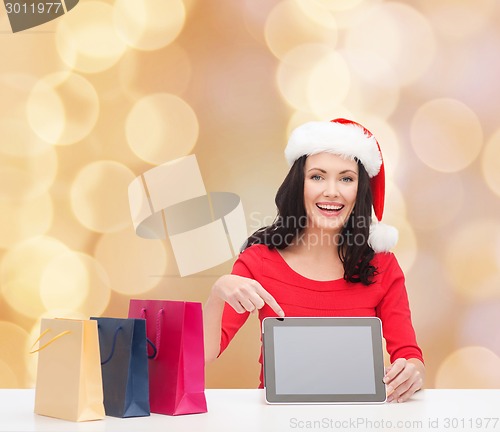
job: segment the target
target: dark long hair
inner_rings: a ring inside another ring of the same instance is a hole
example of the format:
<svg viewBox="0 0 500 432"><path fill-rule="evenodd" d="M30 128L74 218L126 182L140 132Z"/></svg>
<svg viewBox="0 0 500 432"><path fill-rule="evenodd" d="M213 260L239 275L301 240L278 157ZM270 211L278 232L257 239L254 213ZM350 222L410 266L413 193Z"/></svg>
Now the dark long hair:
<svg viewBox="0 0 500 432"><path fill-rule="evenodd" d="M360 282L365 285L370 285L376 272L376 268L371 263L375 253L368 243L369 230L372 208L372 196L369 177L363 165L358 160L358 187L354 209L340 233L338 252L344 268L344 280L351 282ZM278 212L276 217L272 224L256 231L248 238L242 249L243 250L254 244L264 244L270 249L283 249L290 245L300 236L307 224L307 215L304 202L304 169L307 156L305 155L296 160L278 190L275 199Z"/></svg>

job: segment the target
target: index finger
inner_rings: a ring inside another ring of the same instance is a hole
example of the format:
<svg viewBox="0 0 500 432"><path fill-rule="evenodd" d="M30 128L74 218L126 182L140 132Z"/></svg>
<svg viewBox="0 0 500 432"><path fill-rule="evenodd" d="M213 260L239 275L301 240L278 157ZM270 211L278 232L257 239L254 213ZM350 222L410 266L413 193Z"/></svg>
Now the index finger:
<svg viewBox="0 0 500 432"><path fill-rule="evenodd" d="M267 305L268 304L271 308L278 316L283 317L286 315L280 306L271 294L267 291L259 284L258 289L257 287L257 292Z"/></svg>

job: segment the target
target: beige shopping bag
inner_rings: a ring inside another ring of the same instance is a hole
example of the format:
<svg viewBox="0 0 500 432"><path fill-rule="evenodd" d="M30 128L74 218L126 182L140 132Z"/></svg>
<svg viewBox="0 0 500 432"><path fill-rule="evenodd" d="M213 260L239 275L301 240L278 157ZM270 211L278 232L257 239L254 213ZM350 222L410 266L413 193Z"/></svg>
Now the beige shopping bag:
<svg viewBox="0 0 500 432"><path fill-rule="evenodd" d="M31 352L39 352L35 396L35 413L52 417L73 421L97 420L104 418L103 394L97 322L93 320L47 319L42 319L40 336L38 340L39 348Z"/></svg>

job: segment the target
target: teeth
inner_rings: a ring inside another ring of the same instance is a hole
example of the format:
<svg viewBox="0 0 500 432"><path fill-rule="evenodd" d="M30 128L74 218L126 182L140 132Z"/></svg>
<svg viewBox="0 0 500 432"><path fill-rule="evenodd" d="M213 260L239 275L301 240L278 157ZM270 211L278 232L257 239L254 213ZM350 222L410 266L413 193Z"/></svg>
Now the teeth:
<svg viewBox="0 0 500 432"><path fill-rule="evenodd" d="M338 206L330 205L318 205L319 208L325 210L338 210L342 209L343 206L342 205Z"/></svg>

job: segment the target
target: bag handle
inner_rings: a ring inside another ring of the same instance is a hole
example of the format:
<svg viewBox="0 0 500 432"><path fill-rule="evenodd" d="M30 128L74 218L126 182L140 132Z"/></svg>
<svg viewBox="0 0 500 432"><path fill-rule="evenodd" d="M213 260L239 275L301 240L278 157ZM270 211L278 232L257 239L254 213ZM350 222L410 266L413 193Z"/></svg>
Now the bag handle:
<svg viewBox="0 0 500 432"><path fill-rule="evenodd" d="M119 331L123 329L122 326L119 326L115 331L115 333L113 339L111 351L107 359L103 361L101 361L101 365L105 365L106 364L110 361L114 354L116 345L117 338ZM98 326L99 330L101 327L99 324Z"/></svg>
<svg viewBox="0 0 500 432"><path fill-rule="evenodd" d="M71 331L67 330L62 332L54 337L43 345L38 348L39 349L33 350L34 346L39 342L41 338L51 331L53 330L49 328L42 332L38 338L36 339L31 348L30 354L33 354L40 351L44 349L54 342L58 339L66 335L71 333Z"/></svg>
<svg viewBox="0 0 500 432"><path fill-rule="evenodd" d="M161 335L162 323L163 325L164 309L162 308L157 312L156 327L156 339L155 343L148 339L147 338L147 342L153 347L154 352L153 356L148 354L148 358L155 360L158 358L160 350ZM147 310L143 307L141 310L141 318L146 319Z"/></svg>
<svg viewBox="0 0 500 432"><path fill-rule="evenodd" d="M151 355L148 354L148 359L152 359L156 358L157 354L157 349L154 343L148 338L146 338L147 342L152 348L154 351L155 352Z"/></svg>

